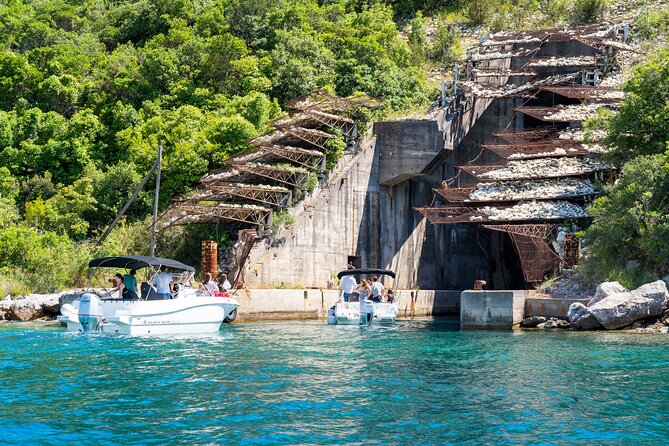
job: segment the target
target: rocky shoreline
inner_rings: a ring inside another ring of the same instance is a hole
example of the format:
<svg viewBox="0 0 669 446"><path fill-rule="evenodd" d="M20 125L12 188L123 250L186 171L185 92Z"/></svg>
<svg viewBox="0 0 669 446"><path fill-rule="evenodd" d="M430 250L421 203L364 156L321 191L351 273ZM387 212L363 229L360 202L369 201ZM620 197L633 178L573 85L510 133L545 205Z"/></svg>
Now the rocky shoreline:
<svg viewBox="0 0 669 446"><path fill-rule="evenodd" d="M526 318L520 324L521 328L588 330L630 330L637 332L669 333L669 292L666 284L662 279L643 285L634 290L628 290L617 282L604 282L598 286L593 297L588 301L587 305L577 302L571 304L567 314L567 319L553 318L548 318L541 316L534 316Z"/></svg>
<svg viewBox="0 0 669 446"><path fill-rule="evenodd" d="M0 321L28 321L51 320L55 319L60 313L60 308L62 304L71 302L79 296L81 292L74 290L64 292L47 294L31 294L23 296L18 296L15 300L8 296L0 301Z"/></svg>

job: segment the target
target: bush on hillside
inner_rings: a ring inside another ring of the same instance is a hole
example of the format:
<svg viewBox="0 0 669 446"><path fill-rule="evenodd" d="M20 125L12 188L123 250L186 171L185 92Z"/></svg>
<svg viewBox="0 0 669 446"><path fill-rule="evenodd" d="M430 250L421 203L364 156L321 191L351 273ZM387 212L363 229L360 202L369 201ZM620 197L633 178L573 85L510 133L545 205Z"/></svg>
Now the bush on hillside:
<svg viewBox="0 0 669 446"><path fill-rule="evenodd" d="M572 13L574 21L577 23L594 23L602 21L605 13L608 8L608 0L575 0Z"/></svg>
<svg viewBox="0 0 669 446"><path fill-rule="evenodd" d="M496 9L499 5L499 0L468 0L464 8L464 13L466 17L472 24L477 25L488 23L494 15Z"/></svg>

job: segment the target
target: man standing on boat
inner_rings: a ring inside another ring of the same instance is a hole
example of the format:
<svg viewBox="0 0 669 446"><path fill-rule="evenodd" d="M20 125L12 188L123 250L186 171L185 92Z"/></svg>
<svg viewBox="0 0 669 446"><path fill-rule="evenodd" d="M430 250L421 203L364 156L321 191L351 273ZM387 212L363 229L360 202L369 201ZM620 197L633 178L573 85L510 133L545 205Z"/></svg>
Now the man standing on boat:
<svg viewBox="0 0 669 446"><path fill-rule="evenodd" d="M340 293L340 298L343 292L344 302L349 302L350 294L357 288L357 283L353 275L347 275L342 278L341 283L339 287ZM350 265L348 269L353 269Z"/></svg>
<svg viewBox="0 0 669 446"><path fill-rule="evenodd" d="M164 265L160 267L160 272L154 277L153 282L156 287L156 292L160 295L164 297L164 299L171 299L171 293L173 290L173 279L170 273L166 272L167 268Z"/></svg>
<svg viewBox="0 0 669 446"><path fill-rule="evenodd" d="M378 276L373 276L372 279L371 292L372 290L372 301L375 302L381 302L383 294L384 294L385 288L378 280Z"/></svg>

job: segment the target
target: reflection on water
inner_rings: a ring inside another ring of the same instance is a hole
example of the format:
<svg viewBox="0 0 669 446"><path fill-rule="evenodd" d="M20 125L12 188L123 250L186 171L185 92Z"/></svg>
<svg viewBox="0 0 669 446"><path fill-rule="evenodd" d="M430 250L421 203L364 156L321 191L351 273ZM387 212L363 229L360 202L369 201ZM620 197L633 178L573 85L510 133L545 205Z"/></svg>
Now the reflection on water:
<svg viewBox="0 0 669 446"><path fill-rule="evenodd" d="M0 324L0 368L3 378L3 403L0 407L3 443L42 444L82 443L135 444L314 444L343 443L428 444L577 444L628 444L663 443L669 436L669 383L669 336L615 333L459 331L456 319L402 321L394 326L328 326L323 321L257 323L226 325L215 335L174 337L134 337L84 336L41 324Z"/></svg>

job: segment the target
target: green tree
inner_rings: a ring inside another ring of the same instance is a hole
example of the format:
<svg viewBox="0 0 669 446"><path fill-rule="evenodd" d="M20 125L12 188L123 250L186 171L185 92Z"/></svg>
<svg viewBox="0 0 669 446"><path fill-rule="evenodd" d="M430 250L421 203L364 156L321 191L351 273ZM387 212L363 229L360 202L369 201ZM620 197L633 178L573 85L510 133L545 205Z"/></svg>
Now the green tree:
<svg viewBox="0 0 669 446"><path fill-rule="evenodd" d="M425 62L427 49L427 36L425 28L426 24L422 14L419 10L410 23L411 30L408 37L408 43L412 56L412 61L414 65L420 66Z"/></svg>
<svg viewBox="0 0 669 446"><path fill-rule="evenodd" d="M623 162L637 156L664 153L669 139L669 51L663 51L644 63L636 66L632 76L625 84L624 89L626 96L618 112L609 123L606 143L614 148L610 158L616 162Z"/></svg>

